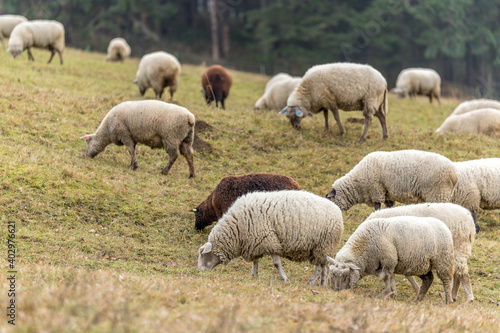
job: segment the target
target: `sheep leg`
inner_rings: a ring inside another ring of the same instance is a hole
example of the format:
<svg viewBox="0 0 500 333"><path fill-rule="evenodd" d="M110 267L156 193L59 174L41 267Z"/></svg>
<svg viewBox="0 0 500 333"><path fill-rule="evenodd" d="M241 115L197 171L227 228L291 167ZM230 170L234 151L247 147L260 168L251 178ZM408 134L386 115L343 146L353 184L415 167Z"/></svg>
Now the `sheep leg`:
<svg viewBox="0 0 500 333"><path fill-rule="evenodd" d="M420 289L420 287L413 276L406 276L406 277L413 287L416 293L418 294Z"/></svg>
<svg viewBox="0 0 500 333"><path fill-rule="evenodd" d="M51 52L50 59L49 57L48 63L52 63L51 62L55 54L55 51L53 47L49 47L49 49Z"/></svg>
<svg viewBox="0 0 500 333"><path fill-rule="evenodd" d="M468 274L465 275L460 278L462 279L460 279L463 286L464 291L465 295L465 301L468 303L473 301L474 299L471 285L470 280L470 278Z"/></svg>
<svg viewBox="0 0 500 333"><path fill-rule="evenodd" d="M308 281L308 284L311 285L315 284L315 283L319 277L320 277L323 272L323 266L321 265L316 265L315 269L312 276L311 277Z"/></svg>
<svg viewBox="0 0 500 333"><path fill-rule="evenodd" d="M478 224L477 217L477 211L473 210L470 211L474 221L475 226L476 234L480 231L480 228Z"/></svg>
<svg viewBox="0 0 500 333"><path fill-rule="evenodd" d="M387 200L384 202L386 207L388 208L392 208L394 206L394 202L392 201Z"/></svg>
<svg viewBox="0 0 500 333"><path fill-rule="evenodd" d="M61 51L60 50L56 50L59 56L60 60L60 64L62 65L63 64L63 60Z"/></svg>
<svg viewBox="0 0 500 333"><path fill-rule="evenodd" d="M455 275L453 279L452 292L452 297L453 301L455 301L457 300L457 296L460 285L461 282L459 277Z"/></svg>
<svg viewBox="0 0 500 333"><path fill-rule="evenodd" d="M27 49L28 56L28 60L34 61L34 58L31 52L31 48L29 46Z"/></svg>
<svg viewBox="0 0 500 333"><path fill-rule="evenodd" d="M178 157L179 151L178 153L177 149L166 149L169 159L166 165L160 174L167 175L172 166L177 159Z"/></svg>
<svg viewBox="0 0 500 333"><path fill-rule="evenodd" d="M431 105L432 103L432 97L433 93L431 91L429 94L429 101Z"/></svg>
<svg viewBox="0 0 500 333"><path fill-rule="evenodd" d="M253 263L252 276L258 276L258 264L259 260L257 259L258 260L254 260Z"/></svg>
<svg viewBox="0 0 500 333"><path fill-rule="evenodd" d="M330 111L333 113L335 121L336 121L337 125L339 128L340 133L339 134L340 136L344 136L346 131L345 130L341 122L338 110L338 108L335 108Z"/></svg>
<svg viewBox="0 0 500 333"><path fill-rule="evenodd" d="M131 142L126 145L131 156L131 160L130 169L135 171L138 167L138 163L136 159L135 148L137 143Z"/></svg>
<svg viewBox="0 0 500 333"><path fill-rule="evenodd" d="M6 49L4 41L4 39L0 34L0 38L4 51Z"/></svg>
<svg viewBox="0 0 500 333"><path fill-rule="evenodd" d="M224 99L223 97L221 100L221 106L223 110L225 110L225 106Z"/></svg>
<svg viewBox="0 0 500 333"><path fill-rule="evenodd" d="M188 163L189 167L189 178L191 178L195 176L195 172L193 158L193 152L191 147L188 143L184 142L182 142L180 146L180 150L181 154L185 157Z"/></svg>
<svg viewBox="0 0 500 333"><path fill-rule="evenodd" d="M358 142L361 142L365 140L367 136L370 125L371 125L372 119L371 117L365 116L364 122L364 126L363 131L361 136L358 140Z"/></svg>
<svg viewBox="0 0 500 333"><path fill-rule="evenodd" d="M380 202L375 202L374 205L375 212L376 211L380 210L381 206L381 203Z"/></svg>
<svg viewBox="0 0 500 333"><path fill-rule="evenodd" d="M320 283L321 286L327 286L328 284L328 265L323 265L321 276Z"/></svg>
<svg viewBox="0 0 500 333"><path fill-rule="evenodd" d="M278 270L280 276L285 282L288 281L286 274L284 272L282 265L280 256L276 255L272 255L272 257L273 263Z"/></svg>
<svg viewBox="0 0 500 333"><path fill-rule="evenodd" d="M433 281L433 274L430 270L427 274L419 276L422 280L422 284L417 295L416 302L421 302L431 285Z"/></svg>
<svg viewBox="0 0 500 333"><path fill-rule="evenodd" d="M325 122L325 131L328 131L329 130L328 115L328 110L324 109L323 110Z"/></svg>
<svg viewBox="0 0 500 333"><path fill-rule="evenodd" d="M383 134L383 140L387 139L388 138L388 134L386 122L386 117L382 112L378 111L374 115L378 118L382 128Z"/></svg>

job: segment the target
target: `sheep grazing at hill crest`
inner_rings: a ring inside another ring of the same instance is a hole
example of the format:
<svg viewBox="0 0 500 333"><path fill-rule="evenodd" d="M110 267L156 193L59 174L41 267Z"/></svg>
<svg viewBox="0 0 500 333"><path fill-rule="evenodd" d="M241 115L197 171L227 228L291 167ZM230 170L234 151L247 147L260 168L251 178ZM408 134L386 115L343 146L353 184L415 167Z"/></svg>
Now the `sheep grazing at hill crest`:
<svg viewBox="0 0 500 333"><path fill-rule="evenodd" d="M191 211L195 213L195 229L202 230L207 226L220 219L223 215L239 197L245 194L253 192L264 192L288 190L301 190L299 184L289 177L277 174L272 174L255 173L246 175L228 176L223 178L211 193L207 197L204 201L199 204L196 208Z"/></svg>
<svg viewBox="0 0 500 333"><path fill-rule="evenodd" d="M349 111L362 110L365 118L363 132L358 141L362 141L366 139L373 116L378 117L382 127L383 139L388 138L386 122L386 116L388 111L387 94L387 82L380 72L368 65L349 63L333 63L331 64L318 65L309 69L305 74L300 85L291 93L287 101L287 106L283 111L295 129L300 129L303 118L323 111L325 122L325 130L329 130L328 119L328 109L332 112L339 128L341 137L346 133L339 116L338 109Z"/></svg>
<svg viewBox="0 0 500 333"><path fill-rule="evenodd" d="M52 52L48 62L49 64L57 51L60 59L60 63L63 64L62 54L65 47L65 32L64 27L60 22L48 20L36 20L21 23L15 26L11 34L8 45L9 45L9 50L13 58L16 58L26 49L28 53L28 59L34 61L34 58L31 52L31 47L44 48L48 49Z"/></svg>
<svg viewBox="0 0 500 333"><path fill-rule="evenodd" d="M408 276L418 276L423 280L416 299L417 302L422 300L432 283L434 270L443 283L446 304L452 302L451 284L454 271L454 255L452 234L446 225L440 220L430 217L399 216L388 218L376 218L362 222L334 258L328 257L327 259L330 264L330 286L337 291L353 288L362 277L369 275L375 275L385 282L384 298L396 296L395 274L400 274Z"/></svg>
<svg viewBox="0 0 500 333"><path fill-rule="evenodd" d="M124 60L130 56L131 50L130 46L124 38L123 38L118 37L111 40L108 47L106 61L119 61L123 62Z"/></svg>
<svg viewBox="0 0 500 333"><path fill-rule="evenodd" d="M350 209L353 205L364 203L373 207L377 210L381 208L381 203L385 203L388 207L392 207L395 202L409 203L428 202L451 202L452 195L458 180L457 169L452 161L441 155L430 152L415 150L402 150L390 152L379 151L368 154L348 173L335 181L327 197L339 206L344 211Z"/></svg>
<svg viewBox="0 0 500 333"><path fill-rule="evenodd" d="M440 100L441 86L441 79L439 75L435 70L426 68L408 68L403 70L402 70L398 76L396 83L396 87L392 90L399 98L403 98L408 94L410 98L420 95L428 96L431 104L433 97L437 99L438 103L441 104Z"/></svg>
<svg viewBox="0 0 500 333"><path fill-rule="evenodd" d="M7 38L11 36L12 31L16 25L20 24L20 23L28 21L24 16L16 15L0 15L0 40L4 49L5 49L5 45L4 38Z"/></svg>
<svg viewBox="0 0 500 333"><path fill-rule="evenodd" d="M136 78L133 82L137 85L142 96L143 96L148 88L152 88L154 91L157 99L161 99L165 87L169 87L170 97L173 100L173 95L178 87L181 70L181 66L177 58L170 54L162 51L145 54L140 61L137 73Z"/></svg>
<svg viewBox="0 0 500 333"><path fill-rule="evenodd" d="M178 157L179 151L187 160L189 167L189 178L194 177L195 173L193 161L193 148L195 119L194 115L185 108L176 105L154 100L122 102L109 111L94 134L85 135L80 138L87 142L86 155L93 158L103 151L110 144L125 145L131 155L130 169L136 170L138 166L136 158L135 149L137 143L144 144L152 148L164 148L169 157L168 163L163 169L161 173L167 175L170 169Z"/></svg>
<svg viewBox="0 0 500 333"><path fill-rule="evenodd" d="M202 76L202 86L205 99L209 106L214 100L217 108L220 101L223 110L225 108L225 99L228 97L230 88L232 84L232 80L231 76L227 70L223 67L219 65L213 65L204 72Z"/></svg>
<svg viewBox="0 0 500 333"><path fill-rule="evenodd" d="M326 199L305 191L280 191L276 192L256 192L247 194L237 199L231 207L216 224L209 235L208 240L199 250L198 269L211 270L220 263L227 264L233 259L242 256L246 261L253 262L252 276L258 276L258 260L265 255L271 255L275 266L278 270L280 276L284 281L288 280L281 263L281 257L298 262L308 261L316 267L314 272L308 283L313 285L320 276L320 285L327 285L327 256L334 253L338 246L344 229L342 214L339 208L334 204Z"/></svg>

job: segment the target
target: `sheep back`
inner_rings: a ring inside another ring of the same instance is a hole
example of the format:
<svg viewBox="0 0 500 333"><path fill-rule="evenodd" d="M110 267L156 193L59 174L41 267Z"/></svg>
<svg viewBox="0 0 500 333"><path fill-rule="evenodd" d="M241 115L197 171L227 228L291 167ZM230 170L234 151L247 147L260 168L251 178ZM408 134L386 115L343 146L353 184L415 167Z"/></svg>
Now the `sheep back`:
<svg viewBox="0 0 500 333"><path fill-rule="evenodd" d="M217 65L213 65L204 72L202 76L202 86L207 104L211 103L215 100L217 107L219 102L221 102L223 108L225 107L224 102L227 97L228 97L230 88L232 83L232 79L230 74L223 66Z"/></svg>
<svg viewBox="0 0 500 333"><path fill-rule="evenodd" d="M294 261L304 261L308 260L314 265L327 265L326 256L334 253L338 246L343 230L343 224L342 213L338 207L326 199L305 191L280 191L276 192L258 192L250 193L240 197L223 216L213 228L207 240L213 244L213 251L226 265L231 259L241 256L248 261L253 261L265 255L278 255Z"/></svg>
<svg viewBox="0 0 500 333"><path fill-rule="evenodd" d="M465 101L459 104L450 115L460 115L475 110L488 108L500 110L500 101L488 99L472 99L474 100Z"/></svg>
<svg viewBox="0 0 500 333"><path fill-rule="evenodd" d="M157 98L161 98L165 87L169 87L171 98L173 98L173 93L177 90L181 71L181 66L178 60L172 55L166 52L160 51L144 55L140 61L135 81L134 81L138 86L142 96L148 88L152 88L155 92Z"/></svg>
<svg viewBox="0 0 500 333"><path fill-rule="evenodd" d="M287 190L301 190L299 184L291 178L280 174L270 174L255 173L251 174L224 177L206 199L202 202L193 210L195 214L195 228L201 230L208 226L222 217L222 216L236 200L236 199L245 194L253 192L263 192Z"/></svg>
<svg viewBox="0 0 500 333"><path fill-rule="evenodd" d="M106 60L109 61L122 61L130 56L131 50L130 46L124 38L116 37L118 38L113 38L110 42L107 51L107 55Z"/></svg>
<svg viewBox="0 0 500 333"><path fill-rule="evenodd" d="M449 116L435 132L440 134L453 132L460 133L477 134L475 135L481 134L492 137L500 138L500 110L490 108L480 109L456 115Z"/></svg>
<svg viewBox="0 0 500 333"><path fill-rule="evenodd" d="M453 192L458 180L457 171L453 163L444 156L430 152L414 150L400 150L402 151L387 152L379 151L368 154L347 174L334 182L333 188L327 196L343 210L347 210L356 204L364 203L370 206L387 201L395 201L405 203L428 202L450 202Z"/></svg>

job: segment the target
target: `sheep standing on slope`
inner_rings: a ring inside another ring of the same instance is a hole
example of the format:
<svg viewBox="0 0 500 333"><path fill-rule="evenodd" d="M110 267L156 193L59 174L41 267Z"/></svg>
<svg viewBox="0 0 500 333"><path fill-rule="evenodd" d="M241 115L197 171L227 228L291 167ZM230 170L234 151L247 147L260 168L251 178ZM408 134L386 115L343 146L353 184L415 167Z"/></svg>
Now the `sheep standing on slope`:
<svg viewBox="0 0 500 333"><path fill-rule="evenodd" d="M451 291L451 285L454 269L454 255L452 234L446 225L439 220L431 217L398 216L398 217L372 219L361 223L342 248L336 255L335 259L327 258L330 264L330 286L336 290L341 290L353 288L361 278L367 275L374 275L385 281L384 297L392 297L396 296L395 274L419 276L422 280L416 300L421 301L427 292L432 283L434 269L443 283L446 304L452 302Z"/></svg>
<svg viewBox="0 0 500 333"><path fill-rule="evenodd" d="M171 100L173 97L173 93L177 90L181 71L181 66L178 60L172 55L162 51L145 54L141 59L134 84L136 83L142 96L149 87L153 88L157 99L161 99L165 87L169 87Z"/></svg>
<svg viewBox="0 0 500 333"><path fill-rule="evenodd" d="M474 221L470 211L458 205L450 203L424 203L420 204L402 206L376 211L369 216L367 220L379 218L383 218L403 216L432 217L444 222L451 232L453 240L454 250L454 262L455 270L453 279L452 296L453 300L456 301L459 287L461 283L464 290L466 303L474 300L467 262L468 258L471 254L472 246L474 242L476 230ZM419 287L412 276L407 277L417 293L419 292Z"/></svg>
<svg viewBox="0 0 500 333"><path fill-rule="evenodd" d="M116 106L109 111L94 134L86 135L80 138L87 141L86 156L93 158L105 150L106 146L112 143L120 146L125 145L131 155L130 169L136 170L138 166L136 158L135 149L137 143L144 144L152 148L164 148L170 158L161 173L167 175L170 169L180 153L186 158L189 166L189 178L194 177L195 173L193 161L193 148L195 119L194 115L185 108L176 105L154 100L134 101L124 102Z"/></svg>
<svg viewBox="0 0 500 333"><path fill-rule="evenodd" d="M108 47L106 61L119 61L123 62L124 60L130 56L131 50L130 46L124 38L123 38L118 37L111 40Z"/></svg>
<svg viewBox="0 0 500 333"><path fill-rule="evenodd" d="M224 101L228 97L230 88L232 83L232 78L228 71L223 67L219 65L213 65L204 72L202 76L202 84L204 96L208 106L215 100L216 104L217 108L220 101L223 110L225 107Z"/></svg>
<svg viewBox="0 0 500 333"><path fill-rule="evenodd" d="M292 91L296 89L300 84L303 78L299 77L292 77L288 79L283 79L273 83L265 92L263 96L257 101L254 107L254 110L264 110L268 109L273 110L281 110L286 107L288 98Z"/></svg>
<svg viewBox="0 0 500 333"><path fill-rule="evenodd" d="M29 21L24 16L16 15L0 15L0 40L4 49L5 49L4 37L5 38L11 37L11 33L15 26L23 22Z"/></svg>
<svg viewBox="0 0 500 333"><path fill-rule="evenodd" d="M303 118L323 111L325 119L325 129L328 130L328 109L332 112L339 128L341 137L346 133L339 116L338 109L348 111L363 110L364 120L364 128L359 141L365 141L373 116L378 117L382 127L383 139L387 138L386 116L388 111L387 94L387 83L382 74L370 66L350 63L331 63L333 64L318 65L311 68L306 72L301 83L289 96L284 112L294 128L299 129Z"/></svg>
<svg viewBox="0 0 500 333"><path fill-rule="evenodd" d="M480 208L488 210L500 209L500 158L487 158L485 159L480 159L454 163L458 172L458 182L452 198L451 202L458 204L470 210L474 219L476 226L476 230L479 231L479 226L477 220L477 212Z"/></svg>
<svg viewBox="0 0 500 333"><path fill-rule="evenodd" d="M301 190L299 184L289 177L277 174L270 174L255 173L243 175L233 176L228 176L222 179L216 187L207 197L204 201L199 204L196 208L191 211L195 213L195 229L201 230L220 219L225 212L229 209L236 199L245 194L253 192L262 192L286 190Z"/></svg>
<svg viewBox="0 0 500 333"><path fill-rule="evenodd" d="M391 152L374 152L367 155L348 173L334 182L332 190L326 195L344 211L349 209L354 205L364 203L370 206L374 206L375 210L379 210L382 202L391 208L395 201L405 203L430 202L451 202L452 195L458 180L457 169L453 163L445 157L436 153L414 150L403 150Z"/></svg>
<svg viewBox="0 0 500 333"><path fill-rule="evenodd" d="M28 59L34 61L34 58L31 52L31 47L44 48L50 49L51 53L48 63L50 63L57 51L60 59L60 63L63 64L62 54L65 47L65 32L64 27L60 22L47 20L36 20L21 23L16 26L13 30L8 44L11 55L15 59L26 49L28 53Z"/></svg>
<svg viewBox="0 0 500 333"><path fill-rule="evenodd" d="M475 110L488 108L500 110L500 101L493 100L489 99L474 99L467 101L463 102L457 106L451 114L450 116L454 116L463 114Z"/></svg>
<svg viewBox="0 0 500 333"><path fill-rule="evenodd" d="M343 230L343 223L342 214L337 206L325 199L311 193L303 191L280 191L276 192L256 192L247 194L239 198L214 226L208 238L208 242L199 249L198 268L211 270L220 263L226 264L233 259L240 256L247 261L253 261L253 276L258 276L258 260L265 255L271 255L274 263L282 279L287 281L281 262L281 257L300 262L308 260L317 267L308 283L313 284L321 275L320 284L327 285L327 263L326 256L335 252L338 246Z"/></svg>
<svg viewBox="0 0 500 333"><path fill-rule="evenodd" d="M453 132L460 133L465 133L477 135L481 134L492 137L500 138L500 111L492 108L488 108L484 109L480 109L457 115L450 115L436 131L436 133L440 134Z"/></svg>
<svg viewBox="0 0 500 333"><path fill-rule="evenodd" d="M391 91L397 94L398 98L403 98L407 93L411 98L417 95L428 96L431 104L434 96L441 105L440 99L441 85L441 79L439 75L435 70L426 68L408 68L401 71L396 82L396 87Z"/></svg>

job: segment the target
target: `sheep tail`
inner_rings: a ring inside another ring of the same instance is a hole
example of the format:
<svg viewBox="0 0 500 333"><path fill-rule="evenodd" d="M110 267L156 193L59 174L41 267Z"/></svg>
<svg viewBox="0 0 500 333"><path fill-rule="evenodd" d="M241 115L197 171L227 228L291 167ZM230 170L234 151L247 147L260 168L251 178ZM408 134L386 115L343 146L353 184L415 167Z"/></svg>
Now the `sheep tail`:
<svg viewBox="0 0 500 333"><path fill-rule="evenodd" d="M382 114L387 115L388 111L388 107L387 86L384 92L383 102L381 103L380 108L379 110Z"/></svg>

